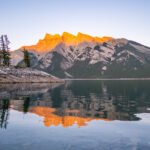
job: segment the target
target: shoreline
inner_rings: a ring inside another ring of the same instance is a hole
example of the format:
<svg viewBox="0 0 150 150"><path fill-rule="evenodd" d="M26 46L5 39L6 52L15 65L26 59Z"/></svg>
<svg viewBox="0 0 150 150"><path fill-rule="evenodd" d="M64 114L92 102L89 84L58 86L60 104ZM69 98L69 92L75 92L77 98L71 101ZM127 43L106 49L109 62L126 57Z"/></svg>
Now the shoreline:
<svg viewBox="0 0 150 150"><path fill-rule="evenodd" d="M0 83L6 84L7 83L61 83L65 81L62 79L60 79L54 76L42 71L36 69L28 68L22 68L18 69L14 67L0 67Z"/></svg>
<svg viewBox="0 0 150 150"><path fill-rule="evenodd" d="M90 80L88 81L93 80L93 81L97 80L101 81L105 80L108 81L106 80L110 81L108 80L116 81L123 80L121 81L125 80L123 81L130 80L150 80L150 78L88 78L84 79L80 78L74 79L70 79L66 78L68 79L62 79L66 81L72 81L70 80L74 81L72 80L76 81L80 81L84 80L82 81Z"/></svg>

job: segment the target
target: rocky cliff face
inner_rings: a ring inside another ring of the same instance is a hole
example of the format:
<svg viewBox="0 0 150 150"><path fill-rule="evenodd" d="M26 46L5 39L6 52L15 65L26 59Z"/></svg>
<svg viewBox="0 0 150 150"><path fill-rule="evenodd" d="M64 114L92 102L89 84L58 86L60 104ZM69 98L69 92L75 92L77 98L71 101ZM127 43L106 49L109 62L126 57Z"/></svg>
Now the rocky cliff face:
<svg viewBox="0 0 150 150"><path fill-rule="evenodd" d="M42 70L55 75L59 77L76 78L93 78L110 77L108 78L117 77L150 77L150 48L136 42L125 39L116 39L108 37L99 38L97 37L93 37L80 33L76 36L72 35L68 33L64 33L62 36L56 35L52 36L47 34L43 40L38 42L37 45L31 46L26 46L24 47L30 51L30 54L32 67L37 69ZM14 65L22 65L22 49L12 52L12 61Z"/></svg>

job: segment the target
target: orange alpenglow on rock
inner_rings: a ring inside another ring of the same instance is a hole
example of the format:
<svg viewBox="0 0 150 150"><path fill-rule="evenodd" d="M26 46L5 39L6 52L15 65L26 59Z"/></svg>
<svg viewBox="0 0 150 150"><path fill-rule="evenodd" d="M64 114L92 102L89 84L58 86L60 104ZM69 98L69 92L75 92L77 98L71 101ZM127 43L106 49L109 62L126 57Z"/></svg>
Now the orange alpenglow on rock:
<svg viewBox="0 0 150 150"><path fill-rule="evenodd" d="M61 35L57 34L52 35L50 34L46 34L44 38L44 39L37 41L39 42L35 45L29 46L25 46L21 47L24 48L28 50L33 50L38 52L39 53L44 53L53 51L54 48L61 43L63 43L68 46L70 45L75 46L81 43L86 42L91 42L102 43L108 41L112 39L112 37L101 37L103 38L97 37L93 37L89 35L85 34L79 32L76 36L67 32L65 32Z"/></svg>
<svg viewBox="0 0 150 150"><path fill-rule="evenodd" d="M86 126L88 122L92 121L93 120L98 120L111 121L108 119L92 118L86 118L74 116L62 116L64 117L56 115L53 113L57 110L53 108L43 107L34 107L30 109L30 112L38 115L39 116L44 117L44 118L43 122L46 127L55 126L57 126L62 125L64 128L72 126L76 124L79 127Z"/></svg>

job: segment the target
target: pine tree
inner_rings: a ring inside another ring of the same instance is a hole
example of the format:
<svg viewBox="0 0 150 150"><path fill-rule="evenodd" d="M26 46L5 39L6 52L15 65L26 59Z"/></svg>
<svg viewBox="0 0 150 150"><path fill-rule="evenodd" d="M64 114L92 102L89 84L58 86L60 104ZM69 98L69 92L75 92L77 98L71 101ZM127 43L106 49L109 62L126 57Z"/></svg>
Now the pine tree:
<svg viewBox="0 0 150 150"><path fill-rule="evenodd" d="M24 56L24 62L26 66L26 67L30 67L30 58L29 53L24 47L24 52L23 50Z"/></svg>
<svg viewBox="0 0 150 150"><path fill-rule="evenodd" d="M10 64L10 56L9 47L8 46L10 42L8 40L7 35L2 35L0 38L0 65L7 66L11 65Z"/></svg>
<svg viewBox="0 0 150 150"><path fill-rule="evenodd" d="M5 66L9 66L10 64L10 53L9 52L4 50L3 53L3 65Z"/></svg>
<svg viewBox="0 0 150 150"><path fill-rule="evenodd" d="M0 51L0 67L3 63L3 54L1 48Z"/></svg>

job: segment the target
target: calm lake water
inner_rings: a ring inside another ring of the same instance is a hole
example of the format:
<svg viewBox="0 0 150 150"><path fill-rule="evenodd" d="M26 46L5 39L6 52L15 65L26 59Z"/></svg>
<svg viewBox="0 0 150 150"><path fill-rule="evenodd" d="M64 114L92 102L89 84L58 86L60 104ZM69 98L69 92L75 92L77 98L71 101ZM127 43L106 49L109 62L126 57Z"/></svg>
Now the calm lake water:
<svg viewBox="0 0 150 150"><path fill-rule="evenodd" d="M150 150L150 81L68 81L64 84L4 84L0 84L0 150Z"/></svg>

